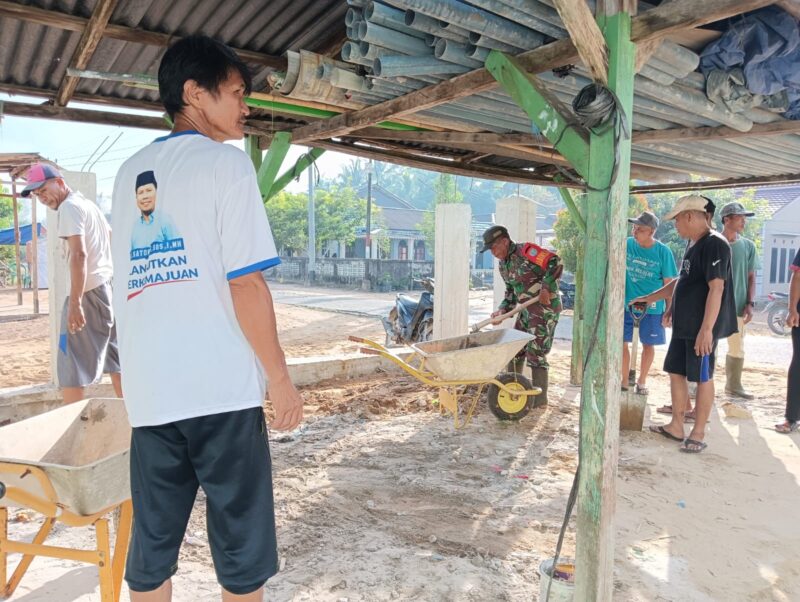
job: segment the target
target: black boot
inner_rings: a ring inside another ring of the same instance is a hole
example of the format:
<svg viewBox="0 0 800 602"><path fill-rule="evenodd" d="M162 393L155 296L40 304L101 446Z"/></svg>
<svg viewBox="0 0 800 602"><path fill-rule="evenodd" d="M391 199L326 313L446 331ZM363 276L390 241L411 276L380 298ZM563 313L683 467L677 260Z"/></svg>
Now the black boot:
<svg viewBox="0 0 800 602"><path fill-rule="evenodd" d="M541 388L542 392L534 400L534 408L548 404L548 399L547 395L548 389L548 369L544 367L532 367L533 378L532 381L533 386Z"/></svg>
<svg viewBox="0 0 800 602"><path fill-rule="evenodd" d="M511 360L507 367L507 372L519 374L523 374L522 373L525 367L525 357L519 357Z"/></svg>

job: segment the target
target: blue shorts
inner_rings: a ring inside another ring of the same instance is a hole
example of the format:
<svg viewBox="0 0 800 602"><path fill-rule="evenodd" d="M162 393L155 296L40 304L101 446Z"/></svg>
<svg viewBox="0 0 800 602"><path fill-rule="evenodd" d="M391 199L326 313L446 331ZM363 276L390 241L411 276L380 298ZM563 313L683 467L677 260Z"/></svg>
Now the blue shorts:
<svg viewBox="0 0 800 602"><path fill-rule="evenodd" d="M651 314L647 313L640 323L639 330L639 340L644 345L662 345L666 343L666 338L665 329L662 324L662 320L663 314ZM630 312L626 310L624 322L624 342L631 342L633 337L633 319Z"/></svg>

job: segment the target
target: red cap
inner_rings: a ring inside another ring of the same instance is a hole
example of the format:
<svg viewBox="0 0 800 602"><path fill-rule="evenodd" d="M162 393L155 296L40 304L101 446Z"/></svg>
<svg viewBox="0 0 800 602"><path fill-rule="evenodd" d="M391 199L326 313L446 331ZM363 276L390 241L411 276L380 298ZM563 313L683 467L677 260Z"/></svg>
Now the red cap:
<svg viewBox="0 0 800 602"><path fill-rule="evenodd" d="M43 185L47 180L55 178L62 178L61 173L52 165L40 163L36 163L29 168L27 175L27 180L26 185L21 194L22 197L28 197L32 191L37 189Z"/></svg>

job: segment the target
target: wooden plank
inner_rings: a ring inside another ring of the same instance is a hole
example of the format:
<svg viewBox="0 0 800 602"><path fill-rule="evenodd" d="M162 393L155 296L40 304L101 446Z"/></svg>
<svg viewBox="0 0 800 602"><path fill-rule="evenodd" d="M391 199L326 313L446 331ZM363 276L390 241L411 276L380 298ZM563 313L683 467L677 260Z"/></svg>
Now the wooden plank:
<svg viewBox="0 0 800 602"><path fill-rule="evenodd" d="M634 132L633 137L633 144L661 143L667 141L687 140L702 141L739 138L792 134L800 134L800 121L794 120L787 120L755 125L748 132L742 132L726 126L690 128L673 128L662 130L653 130Z"/></svg>
<svg viewBox="0 0 800 602"><path fill-rule="evenodd" d="M613 596L614 524L615 492L619 438L620 372L622 345L622 322L625 282L625 248L631 145L630 139L622 134L617 141L616 128L609 128L598 134L593 132L590 139L589 175L587 191L587 232L584 265L584 319L583 340L585 359L583 384L581 389L580 440L581 457L578 482L575 599L599 602L611 602ZM598 15L609 49L609 87L616 95L630 132L633 100L635 46L630 40L630 17L623 11L612 16Z"/></svg>
<svg viewBox="0 0 800 602"><path fill-rule="evenodd" d="M17 305L23 305L21 260L20 242L19 205L19 199L16 187L16 178L12 176L12 193L13 215L14 239L17 287Z"/></svg>
<svg viewBox="0 0 800 602"><path fill-rule="evenodd" d="M503 88L525 112L542 133L585 179L588 175L588 134L584 127L568 117L572 114L555 95L551 93L539 78L524 71L516 60L498 51L492 51L486 60L486 68L500 83Z"/></svg>
<svg viewBox="0 0 800 602"><path fill-rule="evenodd" d="M455 161L438 159L394 151L375 149L325 141L315 142L315 146L364 158L379 160L406 166L444 173L532 185L580 187L572 182L555 182L550 179L542 178L525 171L479 165L464 166Z"/></svg>
<svg viewBox="0 0 800 602"><path fill-rule="evenodd" d="M493 88L497 83L486 70L481 68L445 81L363 109L342 114L333 118L298 128L293 131L293 139L299 144L315 140L341 136L358 129L370 126L382 121L423 110ZM695 0L672 0L645 12L634 19L632 26L632 39L636 42L646 41L687 28L697 27L721 19L772 4L775 0L709 0L699 3ZM521 67L529 72L538 73L577 61L579 56L571 40L562 39L521 54L516 57Z"/></svg>
<svg viewBox="0 0 800 602"><path fill-rule="evenodd" d="M119 0L98 0L91 16L84 29L80 40L68 65L75 69L85 69L89 62L102 38L105 29ZM56 106L66 106L70 100L79 82L79 78L65 74L57 91L55 99Z"/></svg>
<svg viewBox="0 0 800 602"><path fill-rule="evenodd" d="M604 38L585 0L554 0L554 6L571 37L584 64L590 71L593 80L606 85L608 76L608 52Z"/></svg>
<svg viewBox="0 0 800 602"><path fill-rule="evenodd" d="M688 182L672 184L644 185L631 187L631 193L687 192L709 190L715 190L735 188L746 188L760 185L779 184L793 184L800 183L800 173L769 176L760 176L744 178L734 178L696 182Z"/></svg>
<svg viewBox="0 0 800 602"><path fill-rule="evenodd" d="M780 0L775 4L791 15L796 19L800 19L800 0Z"/></svg>
<svg viewBox="0 0 800 602"><path fill-rule="evenodd" d="M57 11L43 9L6 0L0 0L0 15L41 25L78 32L83 32L89 20L85 18ZM119 25L109 24L104 32L103 37L134 43L166 47L179 40L180 36L172 35ZM286 59L248 50L232 48L246 62L258 64L279 69L286 68Z"/></svg>
<svg viewBox="0 0 800 602"><path fill-rule="evenodd" d="M72 97L73 100L86 103L111 106L163 112L164 108L160 103L130 98L119 98L79 93L75 92ZM7 93L13 95L17 94L41 98L52 99L58 90L52 89L48 89L25 86L8 83L0 83L0 92Z"/></svg>
<svg viewBox="0 0 800 602"><path fill-rule="evenodd" d="M457 131L391 131L384 129L371 127L362 129L352 133L353 138L366 138L370 139L419 142L435 144L463 143L468 144L507 144L537 146L544 148L552 148L552 144L545 137L524 133L465 132Z"/></svg>

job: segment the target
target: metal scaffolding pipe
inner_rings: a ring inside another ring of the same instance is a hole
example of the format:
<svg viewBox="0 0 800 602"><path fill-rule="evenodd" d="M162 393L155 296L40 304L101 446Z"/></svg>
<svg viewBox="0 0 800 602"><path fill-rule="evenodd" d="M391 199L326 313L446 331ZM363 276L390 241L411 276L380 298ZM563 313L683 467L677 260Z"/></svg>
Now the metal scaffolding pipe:
<svg viewBox="0 0 800 602"><path fill-rule="evenodd" d="M357 8L350 7L347 11L345 17L345 25L348 27L352 27L354 22L362 20L362 11Z"/></svg>
<svg viewBox="0 0 800 602"><path fill-rule="evenodd" d="M470 0L471 4L496 14L534 30L540 32L557 39L567 36L567 32L560 23L560 18L557 26L543 19L531 10L523 10L513 5L514 3L506 1L496 0ZM522 3L528 8L536 4L530 0ZM548 7L540 7L555 13L558 18L558 13Z"/></svg>
<svg viewBox="0 0 800 602"><path fill-rule="evenodd" d="M512 54L517 54L522 51L522 48L503 43L483 34L479 34L471 31L468 38L470 44L491 49L494 49Z"/></svg>
<svg viewBox="0 0 800 602"><path fill-rule="evenodd" d="M669 40L664 40L656 50L653 56L662 61L679 69L686 74L696 71L700 61L700 56L693 51Z"/></svg>
<svg viewBox="0 0 800 602"><path fill-rule="evenodd" d="M405 11L390 7L381 3L369 1L364 10L364 19L368 21L414 37L424 38L425 32L409 26L405 24Z"/></svg>
<svg viewBox="0 0 800 602"><path fill-rule="evenodd" d="M434 49L434 56L439 59L446 61L473 68L474 69L482 67L483 63L467 56L467 45L445 39L439 39Z"/></svg>
<svg viewBox="0 0 800 602"><path fill-rule="evenodd" d="M364 21L359 24L357 35L358 40L370 43L374 43L388 49L407 54L416 55L423 55L430 54L430 50L422 39L408 35L368 21Z"/></svg>
<svg viewBox="0 0 800 602"><path fill-rule="evenodd" d="M408 76L436 74L458 74L470 71L470 67L464 66L432 57L411 57L399 55L379 57L374 60L372 71L376 77L385 77Z"/></svg>
<svg viewBox="0 0 800 602"><path fill-rule="evenodd" d="M407 26L426 33L437 38L444 38L462 42L468 39L468 33L465 29L462 34L457 31L447 30L441 26L439 20L432 18L412 10L406 10L404 22ZM433 46L433 44L428 45Z"/></svg>
<svg viewBox="0 0 800 602"><path fill-rule="evenodd" d="M675 77L659 70L654 68L648 63L641 67L639 74L640 75L649 79L661 85L669 86L675 83Z"/></svg>
<svg viewBox="0 0 800 602"><path fill-rule="evenodd" d="M366 5L367 1L368 0L347 0L347 5L351 7L362 8Z"/></svg>
<svg viewBox="0 0 800 602"><path fill-rule="evenodd" d="M467 57L478 61L484 63L489 54L491 50L489 48L481 47L471 43L468 43L465 50Z"/></svg>
<svg viewBox="0 0 800 602"><path fill-rule="evenodd" d="M517 11L525 13L560 29L564 31L560 36L552 36L555 37L566 37L566 33L565 28L558 12L551 6L538 0L500 0L501 3Z"/></svg>
<svg viewBox="0 0 800 602"><path fill-rule="evenodd" d="M544 44L544 36L540 33L488 12L462 3L457 0L388 0L389 3L400 8L414 10L426 15L443 20L468 30L488 35L499 41L522 48L532 49Z"/></svg>

